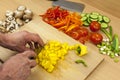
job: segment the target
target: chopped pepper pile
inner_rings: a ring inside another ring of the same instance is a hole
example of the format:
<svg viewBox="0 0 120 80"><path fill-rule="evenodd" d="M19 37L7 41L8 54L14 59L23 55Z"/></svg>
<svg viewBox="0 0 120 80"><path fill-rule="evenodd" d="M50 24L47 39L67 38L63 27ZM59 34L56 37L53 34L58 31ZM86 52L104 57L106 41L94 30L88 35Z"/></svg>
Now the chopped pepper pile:
<svg viewBox="0 0 120 80"><path fill-rule="evenodd" d="M87 41L88 39L88 30L84 29L83 28L83 23L81 19L81 16L77 13L73 12L75 13L71 13L66 10L62 9L58 6L57 7L53 7L48 9L45 14L39 16L41 16L43 20L44 21L56 28L61 31L68 35L76 40L77 40L84 44L86 40ZM76 30L78 31L75 31Z"/></svg>
<svg viewBox="0 0 120 80"><path fill-rule="evenodd" d="M47 72L52 72L54 70L55 66L56 65L58 60L63 59L64 59L64 57L68 52L70 50L75 50L76 53L77 51L77 55L82 56L86 54L87 54L87 47L83 45L80 44L70 45L67 43L61 43L58 41L50 40L52 41L47 42L47 43L42 49L40 53L39 52L37 58L36 56L36 60L38 64L38 65L42 66ZM80 50L81 51L78 51L78 47Z"/></svg>

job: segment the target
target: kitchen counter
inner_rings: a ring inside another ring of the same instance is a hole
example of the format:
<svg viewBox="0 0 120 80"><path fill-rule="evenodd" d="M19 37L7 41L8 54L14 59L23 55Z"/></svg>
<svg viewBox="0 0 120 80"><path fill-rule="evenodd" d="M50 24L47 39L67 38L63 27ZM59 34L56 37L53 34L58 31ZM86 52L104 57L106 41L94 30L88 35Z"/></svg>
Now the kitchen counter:
<svg viewBox="0 0 120 80"><path fill-rule="evenodd" d="M109 57L105 55L102 55L102 57L104 57L104 61L88 76L86 80L120 80L119 75L120 77L120 62L116 63ZM23 0L14 0L11 1L7 0L1 0L0 3L0 7L3 7L1 6L6 7L2 9L0 13L0 19L2 19L4 14L5 14L6 9L15 10L14 3L13 5L5 6L3 5L12 4L12 1L13 1L16 3L20 5L26 5L28 9L29 7L35 14L40 15L38 14L43 14L48 8L52 6L51 3L51 1L43 0L25 0L27 1ZM118 16L117 13L115 17L112 13L108 13L109 9L106 13L107 8L104 9L106 10L102 9L96 8L89 2L88 4L87 0L86 1L82 0L71 0L69 1L74 1L76 2L85 4L85 8L83 12L89 12L87 13L94 11L100 12L102 14L108 16L111 20L110 24L114 27L113 28L114 33L115 33L119 34L120 32L119 33L120 18L116 17ZM6 53L7 55L7 52L13 53L15 52L10 51L5 49L5 51L1 51L0 53ZM102 8L104 8L103 5ZM110 8L113 9L114 9L115 8ZM11 53L10 57L12 55ZM101 54L99 54L100 55L101 57ZM115 10L111 10L113 11ZM98 54L97 52L96 54ZM120 38L120 35L119 36ZM5 61L5 58L4 59Z"/></svg>

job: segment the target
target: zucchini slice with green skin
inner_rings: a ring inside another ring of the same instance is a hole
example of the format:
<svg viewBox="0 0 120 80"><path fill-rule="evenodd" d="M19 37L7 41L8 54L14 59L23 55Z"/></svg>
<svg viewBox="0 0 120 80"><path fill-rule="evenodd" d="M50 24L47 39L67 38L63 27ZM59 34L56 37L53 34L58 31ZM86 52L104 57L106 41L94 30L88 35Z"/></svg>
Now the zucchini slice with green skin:
<svg viewBox="0 0 120 80"><path fill-rule="evenodd" d="M82 17L86 16L86 13L81 13L81 15Z"/></svg>
<svg viewBox="0 0 120 80"><path fill-rule="evenodd" d="M80 19L83 21L87 20L87 17L85 16Z"/></svg>
<svg viewBox="0 0 120 80"><path fill-rule="evenodd" d="M91 21L98 21L98 18L94 19L90 18Z"/></svg>
<svg viewBox="0 0 120 80"><path fill-rule="evenodd" d="M102 22L103 19L101 15L98 16L98 21L101 22Z"/></svg>
<svg viewBox="0 0 120 80"><path fill-rule="evenodd" d="M104 16L103 17L104 22L109 23L110 21L110 19L108 17Z"/></svg>
<svg viewBox="0 0 120 80"><path fill-rule="evenodd" d="M99 17L96 15L91 14L90 17L93 19L97 19Z"/></svg>
<svg viewBox="0 0 120 80"><path fill-rule="evenodd" d="M108 28L108 24L106 23L101 23L101 28L105 29Z"/></svg>
<svg viewBox="0 0 120 80"><path fill-rule="evenodd" d="M85 21L83 22L84 24L83 25L87 27L89 26L89 22Z"/></svg>
<svg viewBox="0 0 120 80"><path fill-rule="evenodd" d="M91 22L90 17L89 19L88 17L87 21L90 25Z"/></svg>
<svg viewBox="0 0 120 80"><path fill-rule="evenodd" d="M88 17L89 19L90 16L89 12L88 14L87 12L86 17Z"/></svg>
<svg viewBox="0 0 120 80"><path fill-rule="evenodd" d="M92 12L91 14L99 16L100 14L97 12Z"/></svg>

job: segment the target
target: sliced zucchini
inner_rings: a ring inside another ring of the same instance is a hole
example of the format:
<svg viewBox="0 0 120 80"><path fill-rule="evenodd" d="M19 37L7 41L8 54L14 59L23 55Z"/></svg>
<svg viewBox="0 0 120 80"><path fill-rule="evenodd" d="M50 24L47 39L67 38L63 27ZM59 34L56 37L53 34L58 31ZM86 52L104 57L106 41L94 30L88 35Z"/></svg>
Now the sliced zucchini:
<svg viewBox="0 0 120 80"><path fill-rule="evenodd" d="M99 16L100 14L97 12L92 12L91 14Z"/></svg>
<svg viewBox="0 0 120 80"><path fill-rule="evenodd" d="M86 16L86 13L82 13L80 14L82 17Z"/></svg>
<svg viewBox="0 0 120 80"><path fill-rule="evenodd" d="M97 19L99 17L97 15L93 15L93 14L89 16L93 19Z"/></svg>
<svg viewBox="0 0 120 80"><path fill-rule="evenodd" d="M108 17L104 16L103 17L104 22L109 23L110 21L110 19Z"/></svg>
<svg viewBox="0 0 120 80"><path fill-rule="evenodd" d="M86 16L87 17L89 18L90 14L91 13L87 13Z"/></svg>
<svg viewBox="0 0 120 80"><path fill-rule="evenodd" d="M94 19L91 18L90 20L93 21L98 21L98 18Z"/></svg>
<svg viewBox="0 0 120 80"><path fill-rule="evenodd" d="M87 27L89 26L89 24L86 20L84 23L83 21L83 25Z"/></svg>
<svg viewBox="0 0 120 80"><path fill-rule="evenodd" d="M103 19L101 15L98 16L98 20L100 23Z"/></svg>
<svg viewBox="0 0 120 80"><path fill-rule="evenodd" d="M108 28L108 24L106 23L101 23L101 28L105 28L104 29Z"/></svg>
<svg viewBox="0 0 120 80"><path fill-rule="evenodd" d="M85 16L80 19L83 21L87 20L87 17Z"/></svg>
<svg viewBox="0 0 120 80"><path fill-rule="evenodd" d="M91 22L91 18L88 18L87 21L90 25Z"/></svg>

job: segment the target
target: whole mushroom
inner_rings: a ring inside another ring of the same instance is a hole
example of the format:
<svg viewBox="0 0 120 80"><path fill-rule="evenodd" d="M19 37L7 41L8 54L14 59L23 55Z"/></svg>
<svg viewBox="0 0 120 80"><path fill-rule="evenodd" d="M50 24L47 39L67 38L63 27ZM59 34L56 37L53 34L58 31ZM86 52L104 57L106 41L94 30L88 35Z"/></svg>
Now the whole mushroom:
<svg viewBox="0 0 120 80"><path fill-rule="evenodd" d="M31 20L33 16L33 12L30 10L28 9L24 11L25 15L24 13L23 18L24 22L26 19L28 21L29 20L30 21Z"/></svg>
<svg viewBox="0 0 120 80"><path fill-rule="evenodd" d="M15 13L14 17L16 18L20 18L21 19L23 17L24 13L23 11L19 11L17 10L13 13Z"/></svg>
<svg viewBox="0 0 120 80"><path fill-rule="evenodd" d="M6 16L7 17L15 15L14 14L14 12L10 11L6 11L5 17Z"/></svg>
<svg viewBox="0 0 120 80"><path fill-rule="evenodd" d="M19 11L25 11L26 9L26 7L24 6L20 6L16 9Z"/></svg>

